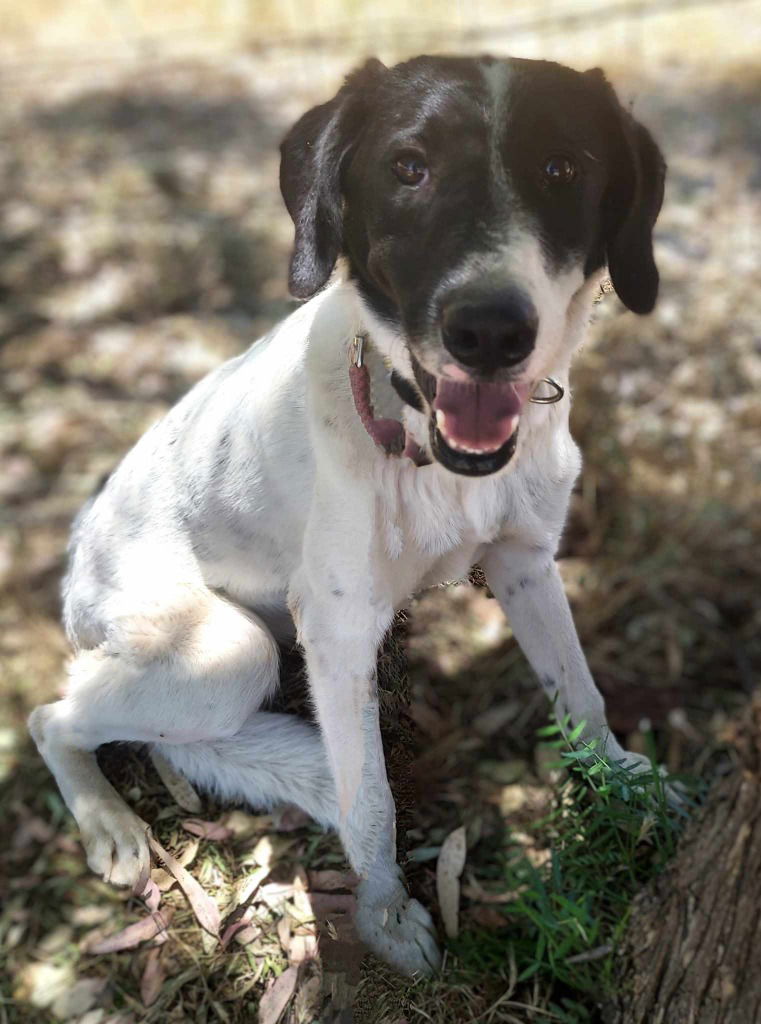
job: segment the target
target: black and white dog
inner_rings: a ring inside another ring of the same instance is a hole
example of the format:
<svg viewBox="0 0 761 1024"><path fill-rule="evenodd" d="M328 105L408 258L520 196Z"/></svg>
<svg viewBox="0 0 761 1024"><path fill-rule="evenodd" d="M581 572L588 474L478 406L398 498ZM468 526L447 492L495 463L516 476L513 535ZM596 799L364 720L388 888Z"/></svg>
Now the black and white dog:
<svg viewBox="0 0 761 1024"><path fill-rule="evenodd" d="M75 651L66 698L33 711L29 728L81 830L90 868L118 885L139 886L150 868L146 829L102 776L93 753L103 742L132 741L151 744L196 785L261 807L288 800L337 830L359 877L357 927L368 946L405 973L435 969L439 957L430 916L406 891L396 860L394 814L381 745L375 678L377 648L397 609L422 587L463 577L479 562L545 692L613 758L641 765L614 740L580 647L554 557L581 457L569 434L568 372L606 266L622 302L637 314L651 311L659 285L650 238L663 196L665 165L648 131L624 111L598 68L583 74L549 62L514 59L420 57L389 69L373 60L351 75L334 99L304 114L282 145L281 188L296 229L289 284L298 298L314 296L245 353L208 376L143 437L76 521L65 588L65 623ZM295 629L304 649L319 729L297 718L260 710L279 683L277 643L285 624ZM375 414L381 401L394 408L384 418Z"/></svg>

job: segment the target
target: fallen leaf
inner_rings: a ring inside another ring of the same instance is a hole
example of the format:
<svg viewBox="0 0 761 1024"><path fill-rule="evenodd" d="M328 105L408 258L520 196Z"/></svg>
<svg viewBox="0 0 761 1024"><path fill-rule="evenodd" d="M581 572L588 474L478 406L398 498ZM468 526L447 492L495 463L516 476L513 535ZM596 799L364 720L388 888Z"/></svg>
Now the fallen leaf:
<svg viewBox="0 0 761 1024"><path fill-rule="evenodd" d="M154 750L151 753L151 759L156 770L166 788L180 808L195 814L201 813L202 804L199 796L188 780L178 772L174 768L161 754Z"/></svg>
<svg viewBox="0 0 761 1024"><path fill-rule="evenodd" d="M288 917L284 915L278 919L276 928L278 937L281 947L286 954L288 952L291 938L291 923Z"/></svg>
<svg viewBox="0 0 761 1024"><path fill-rule="evenodd" d="M462 887L462 895L475 902L487 904L496 904L512 902L517 899L527 886L520 886L503 891L485 890L475 878L470 877L468 883Z"/></svg>
<svg viewBox="0 0 761 1024"><path fill-rule="evenodd" d="M68 913L68 917L72 924L78 927L92 927L103 924L113 915L113 908L109 905L86 905L84 906L71 908Z"/></svg>
<svg viewBox="0 0 761 1024"><path fill-rule="evenodd" d="M161 892L166 892L176 884L176 878L169 872L162 868L154 868L151 872L151 879L154 881ZM177 857L177 861L181 866L186 868L190 866L194 861L200 846L200 840L195 839L190 841Z"/></svg>
<svg viewBox="0 0 761 1024"><path fill-rule="evenodd" d="M458 923L460 892L459 878L463 870L466 856L466 835L464 827L460 827L447 836L442 846L437 863L436 878L439 906L446 933L449 938L456 938L458 934Z"/></svg>
<svg viewBox="0 0 761 1024"><path fill-rule="evenodd" d="M100 931L84 938L81 944L81 951L92 954L105 954L134 948L144 941L151 939L168 928L175 911L170 907L154 913L135 922L118 932L105 938L101 937Z"/></svg>
<svg viewBox="0 0 761 1024"><path fill-rule="evenodd" d="M273 824L274 830L280 832L290 832L309 825L312 821L311 817L298 807L292 806L286 806L279 815L276 815Z"/></svg>
<svg viewBox="0 0 761 1024"><path fill-rule="evenodd" d="M484 760L479 763L477 769L478 773L490 780L503 785L515 784L527 774L527 765L525 761L518 759L505 760L507 761Z"/></svg>
<svg viewBox="0 0 761 1024"><path fill-rule="evenodd" d="M40 962L31 962L24 966L19 973L13 992L14 999L31 1005L38 1009L45 1009L58 998L71 989L76 982L76 974L72 964L55 964Z"/></svg>
<svg viewBox="0 0 761 1024"><path fill-rule="evenodd" d="M262 886L258 890L255 898L257 902L265 902L269 908L277 911L282 909L286 901L293 897L295 890L294 883L287 883L273 882Z"/></svg>
<svg viewBox="0 0 761 1024"><path fill-rule="evenodd" d="M298 964L316 957L318 945L317 940L316 925L310 927L301 926L291 934L287 949L289 963Z"/></svg>
<svg viewBox="0 0 761 1024"><path fill-rule="evenodd" d="M233 898L236 904L246 904L251 898L259 887L262 881L267 877L270 872L269 866L258 867L248 874L243 876L234 884L233 891Z"/></svg>
<svg viewBox="0 0 761 1024"><path fill-rule="evenodd" d="M80 1017L94 1008L99 1002L107 984L108 978L79 978L71 988L58 996L52 1004L51 1009L53 1016L61 1020L68 1020L74 1017Z"/></svg>
<svg viewBox="0 0 761 1024"><path fill-rule="evenodd" d="M15 850L22 850L26 848L32 843L43 844L49 842L55 835L55 829L41 818L34 816L29 816L24 819L16 830L11 840L11 848Z"/></svg>
<svg viewBox="0 0 761 1024"><path fill-rule="evenodd" d="M576 964L595 961L607 957L612 951L614 947L610 944L605 944L567 958L566 959L566 964Z"/></svg>
<svg viewBox="0 0 761 1024"><path fill-rule="evenodd" d="M330 869L309 871L308 875L310 888L312 891L331 892L338 890L344 890L353 891L358 884L358 876L353 872L349 871L343 872Z"/></svg>
<svg viewBox="0 0 761 1024"><path fill-rule="evenodd" d="M250 926L253 915L253 907L249 906L245 907L241 906L236 908L226 919L221 928L220 944L224 950L227 947L232 939Z"/></svg>
<svg viewBox="0 0 761 1024"><path fill-rule="evenodd" d="M149 843L154 852L164 863L167 869L177 880L187 898L200 925L211 935L218 936L221 920L219 909L216 904L205 892L200 885L179 862L160 845L153 837L149 835Z"/></svg>
<svg viewBox="0 0 761 1024"><path fill-rule="evenodd" d="M140 983L140 994L144 1006L149 1007L155 1002L161 992L166 976L166 972L160 961L161 949L150 949Z"/></svg>
<svg viewBox="0 0 761 1024"><path fill-rule="evenodd" d="M214 822L204 821L200 819L186 819L182 821L182 827L190 833L203 839L212 840L223 841L231 838L234 834L233 830L223 825L219 822Z"/></svg>
<svg viewBox="0 0 761 1024"><path fill-rule="evenodd" d="M161 891L153 878L149 877L144 890L139 894L139 898L143 900L149 912L153 913L158 910L161 900L162 895Z"/></svg>
<svg viewBox="0 0 761 1024"><path fill-rule="evenodd" d="M314 916L310 900L310 895L308 891L309 885L308 877L303 867L298 866L294 874L294 893L291 904L289 906L289 913L295 918L298 923L302 923L306 921L312 920Z"/></svg>
<svg viewBox="0 0 761 1024"><path fill-rule="evenodd" d="M507 927L507 921L505 916L498 911L495 906L485 905L481 904L467 909L466 914L468 920L484 928L492 930L497 930Z"/></svg>
<svg viewBox="0 0 761 1024"><path fill-rule="evenodd" d="M295 966L289 966L283 973L279 975L263 994L259 1004L258 1024L277 1024L294 993L299 969Z"/></svg>
<svg viewBox="0 0 761 1024"><path fill-rule="evenodd" d="M441 846L420 846L407 851L407 859L417 863L421 863L436 859L440 852Z"/></svg>
<svg viewBox="0 0 761 1024"><path fill-rule="evenodd" d="M273 820L272 815L261 815L255 816L243 811L235 809L226 813L222 819L224 827L230 829L237 839L248 838L256 832L266 831L273 827Z"/></svg>
<svg viewBox="0 0 761 1024"><path fill-rule="evenodd" d="M253 865L272 867L275 863L286 858L291 849L299 844L299 840L293 836L289 837L273 833L269 833L258 840L252 849L242 854L239 862L241 867L247 867Z"/></svg>
<svg viewBox="0 0 761 1024"><path fill-rule="evenodd" d="M480 736L489 737L503 730L508 723L516 719L521 710L521 703L516 700L510 700L488 709L475 717L472 723L473 728Z"/></svg>
<svg viewBox="0 0 761 1024"><path fill-rule="evenodd" d="M234 936L236 943L244 947L254 941L262 935L262 929L253 925L247 925Z"/></svg>
<svg viewBox="0 0 761 1024"><path fill-rule="evenodd" d="M356 906L356 897L351 894L327 893L316 892L309 895L314 915L320 917L337 914L353 915Z"/></svg>

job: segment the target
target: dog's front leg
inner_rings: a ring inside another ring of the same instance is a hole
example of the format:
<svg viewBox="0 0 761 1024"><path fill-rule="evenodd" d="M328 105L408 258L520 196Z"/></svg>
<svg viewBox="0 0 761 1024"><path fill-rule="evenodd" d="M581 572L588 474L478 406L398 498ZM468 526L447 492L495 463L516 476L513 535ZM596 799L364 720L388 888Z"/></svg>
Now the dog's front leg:
<svg viewBox="0 0 761 1024"><path fill-rule="evenodd" d="M337 791L339 807L339 832L350 863L360 877L356 923L361 938L380 956L405 974L430 973L439 964L439 954L429 913L407 893L396 859L395 810L387 778L380 731L376 673L377 648L392 619L392 607L368 600L365 577L358 588L339 583L320 595L299 595L298 630L305 650L310 686Z"/></svg>
<svg viewBox="0 0 761 1024"><path fill-rule="evenodd" d="M622 761L636 770L650 770L650 762L641 755L625 751L612 734L606 719L604 701L593 680L580 644L560 575L550 550L518 540L503 540L491 545L481 560L490 588L497 598L509 621L518 642L549 698L556 702L558 716L562 719L569 718L574 725L583 724L580 740L595 743L595 750L612 761Z"/></svg>

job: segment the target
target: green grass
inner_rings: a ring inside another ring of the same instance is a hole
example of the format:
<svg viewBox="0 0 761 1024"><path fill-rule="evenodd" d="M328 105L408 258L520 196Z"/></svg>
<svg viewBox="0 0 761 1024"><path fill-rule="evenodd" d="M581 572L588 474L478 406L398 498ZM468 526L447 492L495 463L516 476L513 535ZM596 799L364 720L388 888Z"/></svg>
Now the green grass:
<svg viewBox="0 0 761 1024"><path fill-rule="evenodd" d="M583 726L569 732L556 722L539 731L540 737L558 750L557 770L565 777L555 788L551 813L530 827L549 847L549 858L541 865L534 864L520 847L509 846L503 863L504 881L519 895L506 912L519 984L536 976L552 984L554 991L567 991L578 1020L588 1019L574 997L587 1001L611 993L614 982L615 950L625 927L634 895L664 866L674 853L685 811L671 807L667 782L657 770L634 775L633 770L599 755L593 742L576 745ZM469 938L470 957L484 958L483 942ZM550 1007L563 1020L563 1006ZM689 802L682 782L684 806Z"/></svg>

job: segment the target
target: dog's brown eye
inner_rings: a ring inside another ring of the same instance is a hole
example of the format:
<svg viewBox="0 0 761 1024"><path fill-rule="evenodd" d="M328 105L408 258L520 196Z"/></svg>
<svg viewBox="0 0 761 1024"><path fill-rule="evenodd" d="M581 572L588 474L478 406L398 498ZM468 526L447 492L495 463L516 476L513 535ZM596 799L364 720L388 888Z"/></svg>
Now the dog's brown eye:
<svg viewBox="0 0 761 1024"><path fill-rule="evenodd" d="M423 159L419 156L415 154L402 154L395 158L392 167L394 173L401 183L411 186L417 185L423 182L427 177L428 173L428 169Z"/></svg>
<svg viewBox="0 0 761 1024"><path fill-rule="evenodd" d="M569 184L575 179L577 171L576 166L570 158L561 154L555 154L547 158L543 168L543 174L546 184L555 185Z"/></svg>

